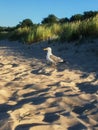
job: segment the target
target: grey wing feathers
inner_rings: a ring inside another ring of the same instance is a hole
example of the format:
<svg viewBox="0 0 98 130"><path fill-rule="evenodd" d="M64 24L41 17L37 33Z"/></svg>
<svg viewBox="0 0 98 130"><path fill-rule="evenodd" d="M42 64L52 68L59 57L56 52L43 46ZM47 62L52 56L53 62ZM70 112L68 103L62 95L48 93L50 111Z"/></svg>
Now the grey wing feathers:
<svg viewBox="0 0 98 130"><path fill-rule="evenodd" d="M54 62L58 63L59 62L63 62L63 58L62 60L61 58L54 55L50 55L50 58L53 59Z"/></svg>

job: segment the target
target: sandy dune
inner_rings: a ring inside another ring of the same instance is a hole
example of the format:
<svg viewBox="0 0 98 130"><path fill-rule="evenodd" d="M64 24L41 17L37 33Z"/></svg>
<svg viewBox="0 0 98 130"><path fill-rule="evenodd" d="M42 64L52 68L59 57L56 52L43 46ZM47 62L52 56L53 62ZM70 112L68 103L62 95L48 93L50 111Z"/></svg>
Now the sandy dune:
<svg viewBox="0 0 98 130"><path fill-rule="evenodd" d="M0 41L0 130L98 130L98 40L88 40L80 45L73 43L74 44L69 43L57 45L60 43L55 43L49 44L44 42L40 44L34 44L29 46L16 42ZM51 67L46 64L45 54L47 54L43 51L43 47L51 46L53 50L54 54L55 54L63 58L65 62L60 64L55 68Z"/></svg>

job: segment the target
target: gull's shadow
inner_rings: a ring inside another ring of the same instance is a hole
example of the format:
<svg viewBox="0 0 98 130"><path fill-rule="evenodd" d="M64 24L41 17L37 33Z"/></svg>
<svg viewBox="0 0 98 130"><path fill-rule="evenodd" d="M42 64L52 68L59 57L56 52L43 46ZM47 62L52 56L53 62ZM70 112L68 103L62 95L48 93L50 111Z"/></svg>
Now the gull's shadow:
<svg viewBox="0 0 98 130"><path fill-rule="evenodd" d="M35 69L31 71L32 74L43 75L50 76L52 72L56 69L56 67L49 65L45 64L47 65L42 66L42 67Z"/></svg>

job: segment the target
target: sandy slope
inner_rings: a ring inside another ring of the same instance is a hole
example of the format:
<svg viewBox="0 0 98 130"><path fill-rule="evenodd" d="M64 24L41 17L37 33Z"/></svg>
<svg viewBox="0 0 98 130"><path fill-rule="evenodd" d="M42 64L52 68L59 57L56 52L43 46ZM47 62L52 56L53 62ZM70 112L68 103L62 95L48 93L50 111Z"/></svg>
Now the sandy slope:
<svg viewBox="0 0 98 130"><path fill-rule="evenodd" d="M0 130L98 130L98 44L97 40L90 40L80 45L74 44L62 44L58 46L59 43L48 44L46 43L36 44L29 46L16 42L0 41ZM47 54L43 51L43 47L51 46L55 54L64 58L65 62L58 65L56 69L46 65L45 54Z"/></svg>

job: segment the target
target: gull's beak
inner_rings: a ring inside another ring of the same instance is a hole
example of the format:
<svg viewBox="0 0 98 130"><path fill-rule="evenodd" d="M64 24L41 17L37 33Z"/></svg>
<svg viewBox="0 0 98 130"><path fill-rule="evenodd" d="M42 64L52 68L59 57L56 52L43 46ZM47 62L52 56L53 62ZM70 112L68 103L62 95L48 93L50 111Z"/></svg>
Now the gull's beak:
<svg viewBox="0 0 98 130"><path fill-rule="evenodd" d="M43 49L44 51L48 49L46 48Z"/></svg>

